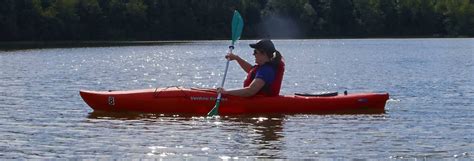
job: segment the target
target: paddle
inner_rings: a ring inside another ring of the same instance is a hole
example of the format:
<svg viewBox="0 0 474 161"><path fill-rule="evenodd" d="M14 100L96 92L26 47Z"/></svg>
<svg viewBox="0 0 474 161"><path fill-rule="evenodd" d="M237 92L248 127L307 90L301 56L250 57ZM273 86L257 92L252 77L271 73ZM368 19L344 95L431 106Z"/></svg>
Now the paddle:
<svg viewBox="0 0 474 161"><path fill-rule="evenodd" d="M229 53L232 53L233 48L234 50L234 45L237 40L240 39L243 27L243 20L240 14L236 9L234 12L234 14L232 20L232 41L230 46L229 47ZM219 92L217 97L215 105L213 108L207 115L210 116L218 115L218 110L221 100L222 95L221 92ZM229 62L231 60L227 60L226 65L225 72L220 87L223 88L224 86L226 75L228 70Z"/></svg>

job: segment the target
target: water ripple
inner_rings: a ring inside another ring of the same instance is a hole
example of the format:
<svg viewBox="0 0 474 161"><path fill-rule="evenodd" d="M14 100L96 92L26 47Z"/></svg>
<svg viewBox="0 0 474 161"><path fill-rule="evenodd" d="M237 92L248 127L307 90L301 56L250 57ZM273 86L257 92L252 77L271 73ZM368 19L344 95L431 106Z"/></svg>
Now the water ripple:
<svg viewBox="0 0 474 161"><path fill-rule="evenodd" d="M153 114L113 113L95 113L83 102L78 93L79 89L104 90L120 90L175 86L211 88L218 86L222 78L228 41L201 41L182 44L173 44L150 46L42 49L0 52L0 159L120 159L124 158L193 160L302 159L326 158L365 159L474 159L474 125L474 95L472 47L474 39L366 39L362 40L276 40L275 44L285 57L287 66L281 93L332 91L348 91L352 93L363 91L388 91L391 97L386 106L387 113L378 115L304 115L219 117L210 119L206 117ZM225 88L240 88L245 74L236 63L231 62ZM247 44L254 41L240 41L234 53L249 61L253 60L252 51Z"/></svg>

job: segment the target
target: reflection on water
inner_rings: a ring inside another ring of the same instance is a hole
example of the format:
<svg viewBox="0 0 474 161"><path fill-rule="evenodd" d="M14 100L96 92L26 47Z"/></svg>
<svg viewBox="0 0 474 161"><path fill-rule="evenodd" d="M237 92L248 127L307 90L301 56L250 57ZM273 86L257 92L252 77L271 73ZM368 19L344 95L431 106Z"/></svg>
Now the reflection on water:
<svg viewBox="0 0 474 161"><path fill-rule="evenodd" d="M227 140L231 140L239 143L243 143L249 141L254 145L252 152L255 156L259 156L267 158L285 158L281 152L283 144L281 142L284 136L283 131L283 126L285 119L285 115L272 115L258 116L248 115L217 117L210 118L200 117L146 113L135 113L113 112L91 112L88 116L89 119L111 121L116 120L125 121L152 122L156 123L163 122L171 122L185 125L196 126L191 128L194 129L198 128L202 125L209 126L223 131L215 134L220 135L224 134L228 135ZM146 155L150 156L157 155L163 157L174 156L178 155L191 157L192 153L184 153L186 148L182 145L177 145L169 147L161 145L157 145L155 146L150 146L151 152ZM200 150L204 152L204 154L209 155L210 151L218 149L211 149L211 147L202 147ZM228 157L236 159L235 157L225 156L220 156L224 158ZM187 150L192 150L188 148Z"/></svg>

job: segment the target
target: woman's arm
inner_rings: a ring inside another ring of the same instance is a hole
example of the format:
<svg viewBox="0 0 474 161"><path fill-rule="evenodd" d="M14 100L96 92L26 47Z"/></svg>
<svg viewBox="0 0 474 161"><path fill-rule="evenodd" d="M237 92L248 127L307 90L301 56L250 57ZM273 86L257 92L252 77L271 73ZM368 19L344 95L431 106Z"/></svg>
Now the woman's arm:
<svg viewBox="0 0 474 161"><path fill-rule="evenodd" d="M239 89L230 90L218 89L221 90L222 94L234 95L235 96L248 97L253 96L256 94L264 87L265 83L266 82L259 78L257 78L253 80L251 84L247 87Z"/></svg>
<svg viewBox="0 0 474 161"><path fill-rule="evenodd" d="M236 60L240 66L246 73L250 72L250 71L252 67L252 65L246 61L239 57L239 56L232 53L228 53L230 54L226 55L226 58L230 60Z"/></svg>

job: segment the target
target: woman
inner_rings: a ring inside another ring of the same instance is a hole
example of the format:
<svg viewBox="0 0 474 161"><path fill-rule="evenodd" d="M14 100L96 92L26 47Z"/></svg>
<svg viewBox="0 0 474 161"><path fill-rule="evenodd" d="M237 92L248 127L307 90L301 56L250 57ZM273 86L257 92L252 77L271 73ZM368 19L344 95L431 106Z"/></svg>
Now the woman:
<svg viewBox="0 0 474 161"><path fill-rule="evenodd" d="M222 88L217 89L224 94L246 97L255 96L253 95L259 94L267 96L278 96L281 86L284 70L284 61L279 51L276 50L272 41L267 39L263 39L254 44L250 44L250 47L254 49L253 55L255 56L255 61L256 65L253 66L249 63L238 56L231 53L225 56L228 60L236 60L243 70L247 73L247 77L244 82L244 86L240 89L226 90Z"/></svg>

